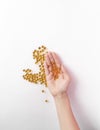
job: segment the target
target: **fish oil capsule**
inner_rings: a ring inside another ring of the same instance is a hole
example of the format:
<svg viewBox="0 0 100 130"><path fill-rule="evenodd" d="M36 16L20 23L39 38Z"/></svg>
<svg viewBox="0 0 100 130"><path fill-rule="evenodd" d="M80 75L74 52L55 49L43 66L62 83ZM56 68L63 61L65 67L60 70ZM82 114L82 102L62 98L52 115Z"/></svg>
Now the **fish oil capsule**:
<svg viewBox="0 0 100 130"><path fill-rule="evenodd" d="M38 47L38 49L41 49L41 47Z"/></svg>
<svg viewBox="0 0 100 130"><path fill-rule="evenodd" d="M46 92L44 91L46 90L42 90L42 93Z"/></svg>
<svg viewBox="0 0 100 130"><path fill-rule="evenodd" d="M46 98L45 102L47 103L48 101Z"/></svg>

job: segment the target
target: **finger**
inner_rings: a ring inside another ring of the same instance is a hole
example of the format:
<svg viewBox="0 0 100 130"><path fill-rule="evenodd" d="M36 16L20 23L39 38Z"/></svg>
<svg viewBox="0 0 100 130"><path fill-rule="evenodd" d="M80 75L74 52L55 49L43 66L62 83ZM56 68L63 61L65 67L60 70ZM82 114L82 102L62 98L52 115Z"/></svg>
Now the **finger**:
<svg viewBox="0 0 100 130"><path fill-rule="evenodd" d="M46 75L46 79L49 80L53 79L53 76L52 71L51 73L46 62L44 62L45 73Z"/></svg>
<svg viewBox="0 0 100 130"><path fill-rule="evenodd" d="M65 74L67 73L66 69L64 65L62 65L61 68L61 72Z"/></svg>
<svg viewBox="0 0 100 130"><path fill-rule="evenodd" d="M65 66L63 64L61 67L62 74L65 79L66 76L67 80L70 80L70 76Z"/></svg>
<svg viewBox="0 0 100 130"><path fill-rule="evenodd" d="M49 75L50 71L49 72L48 66L46 62L46 60L44 63L44 67L46 75Z"/></svg>
<svg viewBox="0 0 100 130"><path fill-rule="evenodd" d="M55 62L52 52L49 52L48 54L50 61L52 64L55 63Z"/></svg>
<svg viewBox="0 0 100 130"><path fill-rule="evenodd" d="M52 60L51 53L49 51L48 54L46 56L46 61L48 68L49 72L52 72L52 62L51 64Z"/></svg>
<svg viewBox="0 0 100 130"><path fill-rule="evenodd" d="M50 59L48 54L46 54L45 57L46 62L49 67L51 64Z"/></svg>
<svg viewBox="0 0 100 130"><path fill-rule="evenodd" d="M52 80L54 79L53 75L50 71L50 73L47 77L47 81Z"/></svg>
<svg viewBox="0 0 100 130"><path fill-rule="evenodd" d="M58 67L60 67L61 66L61 62L59 58L56 53L53 52L52 55L57 66Z"/></svg>

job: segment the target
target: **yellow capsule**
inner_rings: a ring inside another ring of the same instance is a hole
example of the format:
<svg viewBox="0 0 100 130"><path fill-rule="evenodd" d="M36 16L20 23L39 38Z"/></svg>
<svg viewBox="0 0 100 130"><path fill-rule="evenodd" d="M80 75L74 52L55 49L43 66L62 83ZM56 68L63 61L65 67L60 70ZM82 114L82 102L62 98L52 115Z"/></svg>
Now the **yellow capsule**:
<svg viewBox="0 0 100 130"><path fill-rule="evenodd" d="M46 48L43 44L42 47L43 49L47 49Z"/></svg>
<svg viewBox="0 0 100 130"><path fill-rule="evenodd" d="M46 90L42 90L42 93L46 92L44 91Z"/></svg>
<svg viewBox="0 0 100 130"><path fill-rule="evenodd" d="M46 102L48 102L47 98L45 101Z"/></svg>
<svg viewBox="0 0 100 130"><path fill-rule="evenodd" d="M23 78L26 79L26 77L27 76L23 75Z"/></svg>
<svg viewBox="0 0 100 130"><path fill-rule="evenodd" d="M32 78L29 78L29 81L32 82Z"/></svg>
<svg viewBox="0 0 100 130"><path fill-rule="evenodd" d="M38 47L38 49L41 49L41 47Z"/></svg>
<svg viewBox="0 0 100 130"><path fill-rule="evenodd" d="M23 69L23 73L24 72L27 70Z"/></svg>

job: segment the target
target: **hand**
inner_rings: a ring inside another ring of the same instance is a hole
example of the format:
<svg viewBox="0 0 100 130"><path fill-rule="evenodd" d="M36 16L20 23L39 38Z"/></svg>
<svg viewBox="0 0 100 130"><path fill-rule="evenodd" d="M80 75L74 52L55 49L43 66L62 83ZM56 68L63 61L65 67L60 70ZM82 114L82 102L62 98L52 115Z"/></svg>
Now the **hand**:
<svg viewBox="0 0 100 130"><path fill-rule="evenodd" d="M46 75L47 85L53 97L60 96L64 94L66 94L67 89L70 82L70 77L67 71L64 66L61 62L58 56L53 52L48 52L45 56L45 61L44 66ZM59 68L60 68L60 72L57 79L54 79L54 76L52 70L52 64L55 63L58 69Z"/></svg>

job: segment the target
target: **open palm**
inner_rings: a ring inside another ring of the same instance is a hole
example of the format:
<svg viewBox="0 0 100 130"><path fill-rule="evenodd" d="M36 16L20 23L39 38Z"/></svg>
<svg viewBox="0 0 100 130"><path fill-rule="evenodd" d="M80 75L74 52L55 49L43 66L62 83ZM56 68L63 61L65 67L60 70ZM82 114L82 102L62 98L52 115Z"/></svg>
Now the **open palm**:
<svg viewBox="0 0 100 130"><path fill-rule="evenodd" d="M56 96L61 94L66 93L66 91L70 82L70 77L64 66L61 62L61 61L57 55L56 53L52 52L48 52L45 57L45 62L44 66L46 75L47 84L50 91L53 96ZM57 79L55 79L52 71L52 64L54 64L54 62L59 69L60 67L60 72Z"/></svg>

